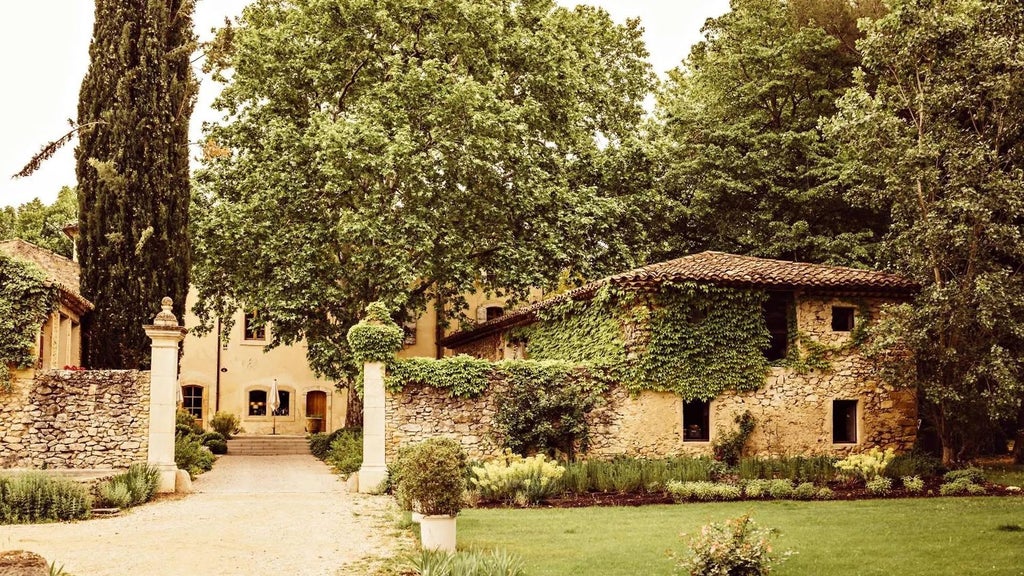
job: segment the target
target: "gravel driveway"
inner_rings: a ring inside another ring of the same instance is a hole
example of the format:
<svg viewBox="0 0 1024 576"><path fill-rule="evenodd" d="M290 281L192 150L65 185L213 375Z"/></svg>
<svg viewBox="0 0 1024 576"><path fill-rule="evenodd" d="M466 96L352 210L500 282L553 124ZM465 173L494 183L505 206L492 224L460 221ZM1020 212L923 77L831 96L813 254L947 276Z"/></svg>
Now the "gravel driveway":
<svg viewBox="0 0 1024 576"><path fill-rule="evenodd" d="M393 526L393 500L389 497L348 493L342 480L313 456L220 456L213 470L195 479L192 496L166 498L126 512L120 516L67 524L0 526L0 550L26 549L58 563L75 576L173 575L315 576L345 574L366 574L368 561L389 557L408 544Z"/></svg>

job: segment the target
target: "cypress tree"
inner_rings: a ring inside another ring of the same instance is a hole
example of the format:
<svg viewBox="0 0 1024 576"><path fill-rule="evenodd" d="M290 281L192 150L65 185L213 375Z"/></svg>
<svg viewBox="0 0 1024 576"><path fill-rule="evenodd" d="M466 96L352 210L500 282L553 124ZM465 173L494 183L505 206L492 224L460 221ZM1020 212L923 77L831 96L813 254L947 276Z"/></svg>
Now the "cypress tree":
<svg viewBox="0 0 1024 576"><path fill-rule="evenodd" d="M181 317L189 284L188 208L189 204L188 125L198 87L189 62L195 46L192 17L195 0L96 0L94 32L90 47L90 65L79 94L78 125L83 126L76 154L76 171L79 188L81 291L97 308L85 321L85 364L93 368L143 368L149 365L149 345L141 324L150 323L164 295L174 299L174 312Z"/></svg>

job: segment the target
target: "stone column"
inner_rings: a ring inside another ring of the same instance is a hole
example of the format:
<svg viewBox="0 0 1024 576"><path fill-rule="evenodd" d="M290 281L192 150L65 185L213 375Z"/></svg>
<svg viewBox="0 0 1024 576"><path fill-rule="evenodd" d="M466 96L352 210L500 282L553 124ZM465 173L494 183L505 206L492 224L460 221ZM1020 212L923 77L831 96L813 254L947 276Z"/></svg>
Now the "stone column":
<svg viewBox="0 0 1024 576"><path fill-rule="evenodd" d="M363 462L358 475L358 488L360 492L369 493L375 492L387 477L387 471L385 453L385 407L384 364L379 362L365 362L364 367L363 400Z"/></svg>
<svg viewBox="0 0 1024 576"><path fill-rule="evenodd" d="M174 459L175 419L178 378L178 356L179 344L185 337L186 329L180 326L177 319L171 311L172 300L166 296L161 302L162 310L155 318L154 325L144 325L145 332L152 340L151 378L148 462L160 470L160 479L157 492L163 493L174 492L177 469Z"/></svg>

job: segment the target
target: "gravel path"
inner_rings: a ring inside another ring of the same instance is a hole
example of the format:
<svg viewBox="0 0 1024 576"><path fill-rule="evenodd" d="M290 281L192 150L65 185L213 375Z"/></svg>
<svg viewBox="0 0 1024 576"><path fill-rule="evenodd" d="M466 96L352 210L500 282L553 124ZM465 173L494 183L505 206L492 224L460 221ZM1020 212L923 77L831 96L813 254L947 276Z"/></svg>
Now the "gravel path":
<svg viewBox="0 0 1024 576"><path fill-rule="evenodd" d="M0 526L0 550L26 549L64 566L73 576L175 575L316 576L346 574L365 574L374 560L389 557L408 544L393 526L393 500L388 497L348 493L342 480L312 456L227 456L220 457L212 470L196 479L193 486L196 493L185 497L171 497L136 508L120 516L67 524Z"/></svg>

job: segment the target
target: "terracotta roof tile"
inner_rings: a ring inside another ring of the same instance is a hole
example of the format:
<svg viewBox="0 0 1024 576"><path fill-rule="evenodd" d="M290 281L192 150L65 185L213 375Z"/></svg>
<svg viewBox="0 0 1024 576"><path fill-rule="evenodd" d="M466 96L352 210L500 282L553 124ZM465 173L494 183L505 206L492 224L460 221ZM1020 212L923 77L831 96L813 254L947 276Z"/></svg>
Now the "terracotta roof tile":
<svg viewBox="0 0 1024 576"><path fill-rule="evenodd" d="M0 251L8 256L17 260L29 262L41 269L49 282L56 286L78 306L83 311L93 309L93 304L81 296L79 279L80 275L80 268L78 263L60 255L21 239L13 239L0 242Z"/></svg>
<svg viewBox="0 0 1024 576"><path fill-rule="evenodd" d="M567 300L589 298L599 289L608 284L627 289L642 290L654 288L666 282L697 282L749 288L818 290L832 292L854 292L905 297L917 291L920 286L902 276L870 270L759 258L712 251L708 251L654 264L604 278L545 300L508 312L504 316L451 335L441 341L445 346L457 345L506 328L531 322L535 319L537 311Z"/></svg>

